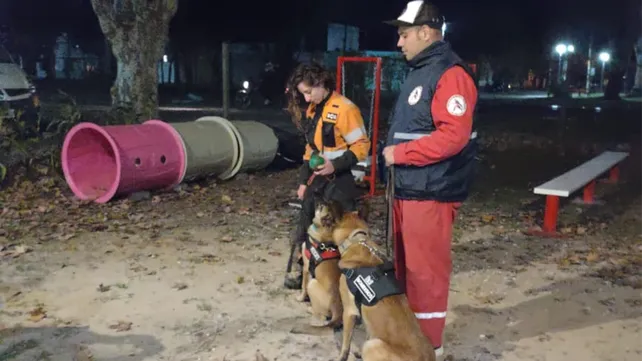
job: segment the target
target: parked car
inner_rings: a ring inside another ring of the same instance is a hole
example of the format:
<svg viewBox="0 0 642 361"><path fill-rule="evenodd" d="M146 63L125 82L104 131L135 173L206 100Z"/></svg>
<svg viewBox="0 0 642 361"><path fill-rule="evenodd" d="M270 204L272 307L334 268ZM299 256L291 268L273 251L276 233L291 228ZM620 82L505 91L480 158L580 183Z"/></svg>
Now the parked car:
<svg viewBox="0 0 642 361"><path fill-rule="evenodd" d="M0 115L4 118L15 118L20 111L30 114L39 112L40 102L34 85L18 63L15 62L13 58L4 46L0 45L0 104L2 109Z"/></svg>

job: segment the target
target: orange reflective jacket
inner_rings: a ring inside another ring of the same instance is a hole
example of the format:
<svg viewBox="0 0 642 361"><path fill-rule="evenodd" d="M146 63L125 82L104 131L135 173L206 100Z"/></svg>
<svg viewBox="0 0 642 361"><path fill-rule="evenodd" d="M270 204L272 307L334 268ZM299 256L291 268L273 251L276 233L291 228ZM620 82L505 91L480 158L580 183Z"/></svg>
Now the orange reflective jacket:
<svg viewBox="0 0 642 361"><path fill-rule="evenodd" d="M349 151L354 154L356 162L363 161L367 158L370 147L370 143L359 108L347 98L336 92L332 92L328 99L319 105L310 104L306 112L307 119L313 119L317 116L313 139L307 140L313 142L318 151L331 160L338 159ZM313 149L307 142L303 157L304 161L309 161ZM318 113L317 106L322 106L322 111ZM337 165L333 160L336 169Z"/></svg>

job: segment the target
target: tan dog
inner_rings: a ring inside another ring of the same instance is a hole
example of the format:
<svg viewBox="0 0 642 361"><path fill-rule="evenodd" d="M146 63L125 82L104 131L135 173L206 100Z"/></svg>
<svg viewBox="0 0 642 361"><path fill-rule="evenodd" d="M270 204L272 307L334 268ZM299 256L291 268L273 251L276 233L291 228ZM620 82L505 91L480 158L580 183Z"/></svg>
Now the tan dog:
<svg viewBox="0 0 642 361"><path fill-rule="evenodd" d="M302 247L303 268L302 273L302 290L296 301L303 302L309 297L311 305L311 313L317 318L325 320L329 317L329 321L319 326L325 326L336 327L341 323L343 310L339 292L339 279L341 275L338 265L340 255L338 250L332 241L332 227L337 221L331 217L338 211L331 211L328 207L318 206L315 210L315 216L308 230L308 238ZM323 204L321 200L317 200L318 205Z"/></svg>
<svg viewBox="0 0 642 361"><path fill-rule="evenodd" d="M333 241L339 248L341 256L338 266L342 271L339 288L343 309L343 337L341 351L339 360L344 361L348 359L352 336L357 319L361 316L369 338L362 347L362 360L367 361L432 361L436 359L434 348L423 334L413 312L410 308L406 296L398 289L390 262L385 262L377 246L370 238L368 227L364 220L357 217L347 217L342 214L340 207L332 205L325 210L333 215L329 219L338 219L333 231ZM369 273L374 267L379 267L379 271ZM357 302L362 303L360 308Z"/></svg>

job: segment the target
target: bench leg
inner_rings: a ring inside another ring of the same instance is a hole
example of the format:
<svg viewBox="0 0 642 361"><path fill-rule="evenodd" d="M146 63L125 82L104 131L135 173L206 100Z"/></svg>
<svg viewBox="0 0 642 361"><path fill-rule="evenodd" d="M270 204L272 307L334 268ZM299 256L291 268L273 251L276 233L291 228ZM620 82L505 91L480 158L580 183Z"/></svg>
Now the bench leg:
<svg viewBox="0 0 642 361"><path fill-rule="evenodd" d="M557 232L557 224L559 205L559 196L547 195L546 198L546 202L544 214L544 220L543 224L541 228L537 227L529 229L525 233L529 235L542 237L565 238L569 236Z"/></svg>
<svg viewBox="0 0 642 361"><path fill-rule="evenodd" d="M548 234L552 234L556 233L556 227L558 214L559 204L559 196L546 195L546 203L544 217L543 231Z"/></svg>
<svg viewBox="0 0 642 361"><path fill-rule="evenodd" d="M609 174L608 182L611 183L617 183L619 180L619 165L618 167L617 165L610 169Z"/></svg>
<svg viewBox="0 0 642 361"><path fill-rule="evenodd" d="M595 184L596 184L595 180L593 180L584 187L583 194L583 202L586 204L592 204L594 201Z"/></svg>
<svg viewBox="0 0 642 361"><path fill-rule="evenodd" d="M605 179L600 179L600 183L613 184L618 183L618 182L620 178L620 172L619 165L616 165L609 170L609 174L607 178Z"/></svg>

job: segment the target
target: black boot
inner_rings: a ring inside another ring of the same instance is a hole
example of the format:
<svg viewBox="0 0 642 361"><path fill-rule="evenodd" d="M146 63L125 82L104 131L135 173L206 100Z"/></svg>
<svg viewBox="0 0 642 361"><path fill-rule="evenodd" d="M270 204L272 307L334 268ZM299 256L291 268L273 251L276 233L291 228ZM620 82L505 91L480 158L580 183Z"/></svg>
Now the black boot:
<svg viewBox="0 0 642 361"><path fill-rule="evenodd" d="M289 289L300 290L302 286L302 258L299 256L298 260L293 262L292 269L289 273L286 274L284 281L284 286Z"/></svg>
<svg viewBox="0 0 642 361"><path fill-rule="evenodd" d="M302 270L303 262L301 252L301 245L297 244L296 248L291 256L293 258L291 262L292 266L291 271L286 274L284 281L284 287L288 289L296 290L300 290L302 286Z"/></svg>
<svg viewBox="0 0 642 361"><path fill-rule="evenodd" d="M299 271L299 273L295 272L297 271L293 271L291 272L285 276L284 283L284 287L289 289L296 290L300 290L302 286L302 275Z"/></svg>

